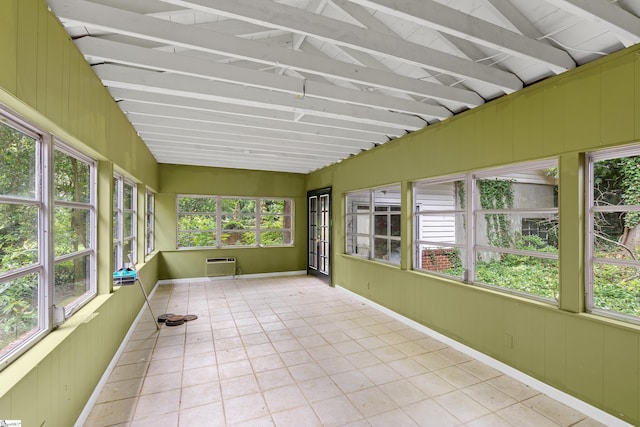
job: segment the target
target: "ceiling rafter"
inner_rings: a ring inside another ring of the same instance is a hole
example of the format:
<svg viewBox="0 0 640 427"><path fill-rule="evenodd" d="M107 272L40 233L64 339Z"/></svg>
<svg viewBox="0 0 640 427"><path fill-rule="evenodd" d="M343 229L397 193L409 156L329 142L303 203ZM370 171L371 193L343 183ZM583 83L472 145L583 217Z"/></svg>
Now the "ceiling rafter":
<svg viewBox="0 0 640 427"><path fill-rule="evenodd" d="M573 14L595 22L603 24L613 32L618 35L621 42L627 47L640 42L640 19L632 14L610 2L606 1L582 0L547 0L548 2Z"/></svg>
<svg viewBox="0 0 640 427"><path fill-rule="evenodd" d="M205 52L225 55L239 59L244 59L277 67L287 66L297 70L392 90L412 93L423 97L449 99L471 106L477 106L484 101L474 92L409 78L392 73L353 65L275 46L266 47L261 43L180 24L170 22L82 0L48 0L52 9L63 22L84 25L134 37Z"/></svg>
<svg viewBox="0 0 640 427"><path fill-rule="evenodd" d="M470 78L491 84L503 90L507 93L522 88L522 83L514 74L468 61L462 58L399 38L391 38L387 35L351 24L308 12L297 8L276 3L255 2L251 0L160 0L168 3L234 18L310 36L329 42L375 54L385 55L406 62L464 78Z"/></svg>
<svg viewBox="0 0 640 427"><path fill-rule="evenodd" d="M280 130L267 127L253 127L247 126L245 121L228 122L225 114L214 114L196 111L188 111L178 108L163 106L151 106L123 100L122 106L133 125L144 124L161 125L164 120L181 129L187 128L196 130L209 131L238 135L257 136L274 139L294 141L312 144L324 144L329 146L346 147L362 149L372 148L375 144L371 141L353 140L337 136L300 133L293 132L289 130Z"/></svg>
<svg viewBox="0 0 640 427"><path fill-rule="evenodd" d="M113 42L85 36L75 42L83 54L91 58L128 65L163 71L225 82L245 85L263 89L278 90L299 97L308 96L333 101L337 101L374 108L443 119L453 115L446 108L363 91L340 88L330 84L325 84L276 74L260 72L231 65L207 61L196 58Z"/></svg>
<svg viewBox="0 0 640 427"><path fill-rule="evenodd" d="M556 73L566 71L575 67L576 65L572 58L564 51L549 45L508 30L504 28L456 10L431 0L348 0L362 6L371 8L392 16L435 29L441 32L449 34L498 51L508 52L513 55L530 59L543 63Z"/></svg>
<svg viewBox="0 0 640 427"><path fill-rule="evenodd" d="M106 86L128 88L172 95L188 96L199 99L228 102L234 104L277 109L282 111L301 112L308 114L394 127L415 131L424 127L427 123L419 117L361 106L305 97L296 97L268 90L236 85L215 81L207 81L189 76L136 69L124 66L108 64L102 64L92 67Z"/></svg>

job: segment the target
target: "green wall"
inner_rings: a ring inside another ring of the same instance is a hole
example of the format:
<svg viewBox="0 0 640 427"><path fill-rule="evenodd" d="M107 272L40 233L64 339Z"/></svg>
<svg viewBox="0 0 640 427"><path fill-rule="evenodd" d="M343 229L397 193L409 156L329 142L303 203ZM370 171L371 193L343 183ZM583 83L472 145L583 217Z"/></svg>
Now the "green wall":
<svg viewBox="0 0 640 427"><path fill-rule="evenodd" d="M21 419L24 426L69 426L73 425L140 310L144 301L139 288L133 286L112 288L112 179L115 168L138 182L139 206L144 206L144 188L158 189L159 184L157 163L77 49L58 20L51 14L43 0L1 0L0 8L0 103L18 116L98 159L98 266L98 295L61 326L0 372L0 419ZM139 256L138 273L148 292L158 280L160 255L156 253L146 258ZM144 236L144 217L141 209L138 219L139 236ZM144 237L138 240L138 253L144 254Z"/></svg>
<svg viewBox="0 0 640 427"><path fill-rule="evenodd" d="M159 275L161 279L200 277L204 276L205 258L235 256L240 274L268 273L306 270L306 206L305 175L300 174L254 171L234 169L182 166L162 164L159 168L161 193L156 196L156 219L159 224L172 224L167 227L159 227L156 232L157 247L162 253ZM290 247L258 248L237 248L194 250L176 250L176 194L187 194L260 197L284 197L294 199L294 245Z"/></svg>
<svg viewBox="0 0 640 427"><path fill-rule="evenodd" d="M636 46L492 102L309 175L306 189L333 186L333 237L334 241L333 274L334 282L583 400L633 424L640 425L640 327L584 313L584 209L583 180L584 152L605 147L640 142L640 46ZM561 221L560 241L561 297L559 308L482 288L411 271L410 214L404 216L402 266L396 267L345 255L344 192L394 183L403 183L403 211L410 212L410 181L549 157L559 158L561 181L559 206ZM508 347L509 337L513 337L513 346Z"/></svg>

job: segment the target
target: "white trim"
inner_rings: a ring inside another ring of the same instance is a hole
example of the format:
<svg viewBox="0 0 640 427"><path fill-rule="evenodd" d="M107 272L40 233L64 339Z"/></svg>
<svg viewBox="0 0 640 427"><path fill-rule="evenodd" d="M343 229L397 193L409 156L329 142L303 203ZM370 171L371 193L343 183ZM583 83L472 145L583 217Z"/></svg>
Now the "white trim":
<svg viewBox="0 0 640 427"><path fill-rule="evenodd" d="M108 381L111 374L116 366L119 359L127 345L136 328L138 323L147 309L147 306L143 303L138 314L132 323L127 333L123 339L120 345L103 374L90 397L86 403L81 413L75 423L73 427L80 427L84 426L102 390ZM156 282L148 297L150 301L157 288L160 282ZM155 332L158 333L159 329Z"/></svg>
<svg viewBox="0 0 640 427"><path fill-rule="evenodd" d="M440 341L449 346L478 360L483 363L509 376L586 415L610 427L631 427L632 425L581 400L557 389L526 374L506 364L431 329L424 325L403 316L352 291L336 283L335 287L343 291L401 322Z"/></svg>
<svg viewBox="0 0 640 427"><path fill-rule="evenodd" d="M229 276L207 277L200 277L177 279L164 279L157 282L158 285L180 284L189 283L196 281L208 281L229 280L244 279L265 278L285 276L307 275L307 270L299 270L297 271L276 272L270 273L264 273L248 274Z"/></svg>

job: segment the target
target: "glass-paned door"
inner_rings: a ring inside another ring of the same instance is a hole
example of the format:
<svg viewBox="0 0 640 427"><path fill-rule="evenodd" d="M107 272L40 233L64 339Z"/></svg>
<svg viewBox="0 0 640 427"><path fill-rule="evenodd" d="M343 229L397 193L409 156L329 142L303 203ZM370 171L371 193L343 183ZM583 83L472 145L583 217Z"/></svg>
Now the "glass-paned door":
<svg viewBox="0 0 640 427"><path fill-rule="evenodd" d="M308 214L308 264L307 268L308 274L314 275L330 283L330 260L331 220L331 187L326 189L316 190L308 192L307 200Z"/></svg>

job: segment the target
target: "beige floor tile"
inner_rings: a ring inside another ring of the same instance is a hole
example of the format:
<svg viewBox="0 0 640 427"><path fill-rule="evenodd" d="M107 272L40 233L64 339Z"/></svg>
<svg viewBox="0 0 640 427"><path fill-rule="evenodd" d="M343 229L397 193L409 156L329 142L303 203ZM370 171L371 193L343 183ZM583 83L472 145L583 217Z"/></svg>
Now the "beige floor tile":
<svg viewBox="0 0 640 427"><path fill-rule="evenodd" d="M464 370L461 369L456 366L452 366L434 371L433 373L439 376L456 387L456 388L461 389L472 385L481 382L481 380L473 375Z"/></svg>
<svg viewBox="0 0 640 427"><path fill-rule="evenodd" d="M360 412L355 408L349 399L345 396L338 396L329 399L316 402L312 404L315 411L323 426L342 426L348 423L360 420L362 419Z"/></svg>
<svg viewBox="0 0 640 427"><path fill-rule="evenodd" d="M154 295L151 303L159 313L196 313L200 318L179 327L162 327L158 332L149 312L145 312L104 388L85 425L122 427L168 425L179 426L338 426L343 427L427 425L441 427L451 425L483 426L530 425L570 425L593 427L602 425L518 382L450 347L354 299L348 294L322 284L314 278L301 276L267 279L195 280L185 284L161 286Z"/></svg>
<svg viewBox="0 0 640 427"><path fill-rule="evenodd" d="M450 427L457 426L462 423L455 417L433 400L427 399L413 404L403 408L403 412L410 416L415 423L422 427Z"/></svg>
<svg viewBox="0 0 640 427"><path fill-rule="evenodd" d="M315 402L335 397L343 394L342 390L338 387L332 379L328 377L322 377L297 384L309 402Z"/></svg>
<svg viewBox="0 0 640 427"><path fill-rule="evenodd" d="M172 390L170 391L164 391L157 393L140 396L134 413L133 419L140 419L174 412L179 410L180 391Z"/></svg>
<svg viewBox="0 0 640 427"><path fill-rule="evenodd" d="M208 383L182 388L180 407L182 409L204 405L221 401L222 396L219 382L210 382Z"/></svg>
<svg viewBox="0 0 640 427"><path fill-rule="evenodd" d="M261 393L257 393L224 400L224 406L226 421L229 424L237 423L266 416L269 412L265 401Z"/></svg>
<svg viewBox="0 0 640 427"><path fill-rule="evenodd" d="M315 362L309 362L289 367L290 372L296 382L302 382L313 379L325 376L327 375L323 369Z"/></svg>
<svg viewBox="0 0 640 427"><path fill-rule="evenodd" d="M263 391L284 386L287 385L292 384L295 382L288 369L284 368L279 368L281 369L270 370L262 372L259 372L255 374L257 381L260 387Z"/></svg>
<svg viewBox="0 0 640 427"><path fill-rule="evenodd" d="M346 358L342 356L338 356L336 357L324 359L317 361L318 365L329 375L335 374L348 371L355 369L353 365Z"/></svg>
<svg viewBox="0 0 640 427"><path fill-rule="evenodd" d="M209 404L186 409L180 411L179 422L179 427L192 427L197 426L218 427L216 426L224 427L226 424L221 402L218 402Z"/></svg>
<svg viewBox="0 0 640 427"><path fill-rule="evenodd" d="M250 359L250 363L256 373L261 372L277 369L284 368L285 365L281 358L279 354L273 354L275 355L263 356Z"/></svg>
<svg viewBox="0 0 640 427"><path fill-rule="evenodd" d="M260 388L254 374L246 375L223 380L220 381L220 387L222 391L222 395L224 399L229 399L231 398L259 392Z"/></svg>
<svg viewBox="0 0 640 427"><path fill-rule="evenodd" d="M371 387L374 385L372 381L368 379L365 375L358 370L354 370L338 374L331 375L331 377L334 382L344 393L348 393Z"/></svg>
<svg viewBox="0 0 640 427"><path fill-rule="evenodd" d="M586 417L585 415L543 394L540 394L521 402L522 404L527 406L557 423L563 426L572 426Z"/></svg>
<svg viewBox="0 0 640 427"><path fill-rule="evenodd" d="M179 426L179 412L171 412L171 413L154 416L138 420L134 420L129 423L127 427L155 427L163 425Z"/></svg>
<svg viewBox="0 0 640 427"><path fill-rule="evenodd" d="M373 427L383 427L396 426L409 427L418 426L418 424L412 420L409 416L399 409L396 409L391 411L371 417L367 418L367 422Z"/></svg>
<svg viewBox="0 0 640 427"><path fill-rule="evenodd" d="M115 424L128 422L133 416L135 406L137 402L137 398L129 398L120 400L95 404L85 424L85 427L89 427L110 426Z"/></svg>
<svg viewBox="0 0 640 427"><path fill-rule="evenodd" d="M366 418L368 418L397 408L396 404L385 394L378 387L372 387L346 394L347 396L358 411Z"/></svg>
<svg viewBox="0 0 640 427"><path fill-rule="evenodd" d="M296 384L292 384L286 386L265 391L263 395L269 409L272 413L308 405L308 402Z"/></svg>
<svg viewBox="0 0 640 427"><path fill-rule="evenodd" d="M449 383L433 373L428 373L412 377L408 380L412 383L428 397L433 397L451 392L455 390L455 387Z"/></svg>
<svg viewBox="0 0 640 427"><path fill-rule="evenodd" d="M482 383L476 384L466 388L462 389L462 391L480 403L491 411L496 411L517 403L513 398L487 383Z"/></svg>
<svg viewBox="0 0 640 427"><path fill-rule="evenodd" d="M408 380L403 378L399 380L378 386L388 397L400 407L408 405L423 400L428 397L424 393Z"/></svg>
<svg viewBox="0 0 640 427"><path fill-rule="evenodd" d="M140 393L142 395L152 394L164 391L175 390L179 390L182 386L182 371L168 373L155 375L147 375L142 386Z"/></svg>
<svg viewBox="0 0 640 427"><path fill-rule="evenodd" d="M522 404L518 403L496 412L497 415L514 425L521 427L558 427L559 425L548 418L542 415L530 408Z"/></svg>
<svg viewBox="0 0 640 427"><path fill-rule="evenodd" d="M458 390L450 393L435 397L434 400L457 418L464 422L468 422L475 419L490 413L491 411L466 394Z"/></svg>
<svg viewBox="0 0 640 427"><path fill-rule="evenodd" d="M217 366L205 366L205 367L188 370L183 371L182 384L183 387L187 387L191 386L219 380L219 375ZM225 364L220 366L226 366Z"/></svg>
<svg viewBox="0 0 640 427"><path fill-rule="evenodd" d="M308 406L304 406L275 413L271 415L277 427L322 427L321 423L312 409Z"/></svg>

